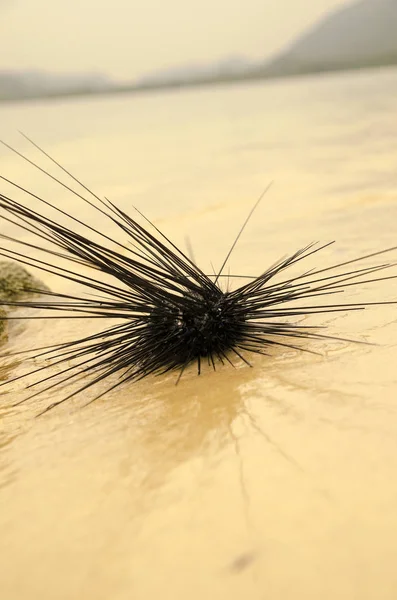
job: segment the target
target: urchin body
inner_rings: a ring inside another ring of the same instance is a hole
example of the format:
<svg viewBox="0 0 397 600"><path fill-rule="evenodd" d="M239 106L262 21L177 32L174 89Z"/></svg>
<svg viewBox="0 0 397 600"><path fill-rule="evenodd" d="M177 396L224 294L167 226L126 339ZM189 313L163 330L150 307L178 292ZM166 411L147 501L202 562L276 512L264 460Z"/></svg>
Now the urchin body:
<svg viewBox="0 0 397 600"><path fill-rule="evenodd" d="M185 296L172 302L160 303L150 311L145 330L143 334L146 339L148 348L152 349L151 362L156 360L156 354L160 357L164 365L165 354L168 358L168 367L173 368L184 367L192 361L197 361L199 373L202 358L213 364L215 359L222 361L227 358L228 353L243 342L246 317L246 312L241 305L228 294L216 288L212 293L203 296L199 294Z"/></svg>

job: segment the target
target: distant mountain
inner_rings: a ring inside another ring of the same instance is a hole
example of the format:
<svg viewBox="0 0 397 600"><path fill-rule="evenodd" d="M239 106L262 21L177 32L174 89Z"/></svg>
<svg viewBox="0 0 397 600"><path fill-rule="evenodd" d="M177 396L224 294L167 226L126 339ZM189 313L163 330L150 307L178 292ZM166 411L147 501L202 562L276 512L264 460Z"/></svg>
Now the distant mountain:
<svg viewBox="0 0 397 600"><path fill-rule="evenodd" d="M54 74L37 71L0 71L0 101L53 97L68 95L80 95L114 93L142 93L156 90L208 85L336 70L340 70L397 64L397 0L356 0L355 2L329 14L271 60L254 62L244 57L231 57L219 62L208 64L190 64L159 70L129 82L118 82L100 74Z"/></svg>
<svg viewBox="0 0 397 600"><path fill-rule="evenodd" d="M28 70L24 71L0 71L0 100L24 99L41 97L46 96L56 96L68 94L87 93L96 93L108 90L113 84L112 80L104 75L92 73L84 74L56 74L33 70Z"/></svg>
<svg viewBox="0 0 397 600"><path fill-rule="evenodd" d="M392 64L397 64L397 0L360 0L334 12L327 16L299 38L273 60L262 65L259 70L265 75L283 75L310 72Z"/></svg>
<svg viewBox="0 0 397 600"><path fill-rule="evenodd" d="M156 71L145 75L134 82L140 84L146 85L151 84L162 84L170 82L176 83L188 80L199 80L212 78L229 76L231 77L240 75L250 69L254 64L252 60L242 56L231 56L219 62L213 63L196 63L177 66Z"/></svg>
<svg viewBox="0 0 397 600"><path fill-rule="evenodd" d="M150 74L138 80L135 84L147 88L174 86L209 84L213 83L293 75L354 68L361 68L397 64L397 0L359 0L329 14L303 34L273 59L255 63L243 57L233 57L222 62L208 65L187 65Z"/></svg>

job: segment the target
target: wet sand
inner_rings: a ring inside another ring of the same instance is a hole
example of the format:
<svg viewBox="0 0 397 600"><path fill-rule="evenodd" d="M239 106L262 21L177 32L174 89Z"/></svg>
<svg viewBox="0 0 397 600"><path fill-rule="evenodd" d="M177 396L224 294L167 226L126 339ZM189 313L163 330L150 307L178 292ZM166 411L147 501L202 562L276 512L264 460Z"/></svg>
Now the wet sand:
<svg viewBox="0 0 397 600"><path fill-rule="evenodd" d="M22 380L0 399L0 596L9 600L131 599L293 599L394 600L397 594L395 559L397 551L397 307L386 306L353 314L316 318L334 335L375 343L371 346L329 341L307 345L322 356L279 349L267 357L255 357L252 369L243 364L197 375L192 367L175 387L175 374L126 385L85 408L80 397L36 420L37 410L58 398L61 390L12 409L25 392ZM397 196L397 122L395 118L397 72L359 74L153 96L1 107L2 137L25 152L27 146L14 132L21 128L91 187L131 212L136 205L181 247L188 235L198 263L207 270L220 265L252 203L270 180L276 181L241 239L230 261L231 271L256 275L279 258L315 240L337 242L308 266L344 261L396 244ZM0 150L1 172L44 194L84 219L92 218L78 200L63 193L4 149ZM42 345L77 334L66 321L10 322L7 352ZM345 301L397 299L397 283L392 280L348 291ZM0 371L2 380L28 371L29 365L19 360ZM39 275L53 290L70 291L67 283L44 274ZM95 322L83 322L77 333L97 327ZM2 224L3 234L12 229Z"/></svg>

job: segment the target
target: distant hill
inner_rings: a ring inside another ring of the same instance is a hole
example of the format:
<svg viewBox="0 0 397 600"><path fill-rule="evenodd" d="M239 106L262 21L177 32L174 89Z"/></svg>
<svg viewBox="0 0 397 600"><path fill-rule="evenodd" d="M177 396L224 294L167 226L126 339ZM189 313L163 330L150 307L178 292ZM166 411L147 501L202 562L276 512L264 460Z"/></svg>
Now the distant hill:
<svg viewBox="0 0 397 600"><path fill-rule="evenodd" d="M129 82L116 82L101 74L52 74L39 71L0 71L0 101L4 101L73 95L121 93L141 93L159 90L218 84L330 71L373 67L397 64L397 0L359 0L329 14L271 60L254 62L244 57L230 57L220 62L184 65L159 70Z"/></svg>
<svg viewBox="0 0 397 600"><path fill-rule="evenodd" d="M101 74L56 74L33 70L27 70L25 71L0 71L0 100L24 99L57 96L69 94L92 93L97 93L105 91L111 87L113 83L111 79Z"/></svg>
<svg viewBox="0 0 397 600"><path fill-rule="evenodd" d="M285 76L326 71L362 68L397 64L397 0L359 0L330 13L313 26L273 59L255 63L243 57L231 58L222 62L208 65L189 65L166 70L143 77L135 83L138 87L150 89L159 87L186 86Z"/></svg>
<svg viewBox="0 0 397 600"><path fill-rule="evenodd" d="M273 60L264 64L257 70L267 76L274 75L282 75L331 70L397 64L397 0L360 0L328 15L308 31L302 35L291 45Z"/></svg>
<svg viewBox="0 0 397 600"><path fill-rule="evenodd" d="M148 85L159 83L160 84L175 82L173 83L182 82L188 80L206 80L210 78L237 77L246 72L256 65L253 61L243 56L231 56L221 61L208 63L191 63L174 67L170 67L146 74L134 82L137 84Z"/></svg>

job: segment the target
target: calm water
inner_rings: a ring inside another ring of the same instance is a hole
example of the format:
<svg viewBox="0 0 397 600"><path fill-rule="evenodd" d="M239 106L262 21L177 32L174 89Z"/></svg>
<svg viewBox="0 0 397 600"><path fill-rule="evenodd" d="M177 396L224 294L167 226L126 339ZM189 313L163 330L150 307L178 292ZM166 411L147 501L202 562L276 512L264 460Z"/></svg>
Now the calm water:
<svg viewBox="0 0 397 600"><path fill-rule="evenodd" d="M198 378L189 372L176 388L174 376L156 378L126 387L82 410L78 399L38 420L33 418L39 402L16 409L9 406L22 395L20 384L0 401L0 596L9 600L129 599L326 599L394 600L397 595L397 477L397 308L386 306L354 315L322 318L333 334L376 342L376 347L326 343L317 348L324 356L284 352L254 360L254 368L225 369ZM232 255L231 271L257 274L277 259L314 240L338 242L319 260L329 264L396 244L397 200L397 71L387 71L159 95L0 106L1 137L32 157L38 156L15 131L23 130L92 188L131 212L135 205L180 245L189 237L199 264L209 271L219 266L254 200L270 180L276 181ZM78 200L65 194L7 150L0 149L1 172L103 228ZM12 322L7 350L44 345L71 334L66 323ZM392 280L347 293L347 297L372 301L397 298L397 284ZM47 275L40 276L52 289L67 290L67 284ZM24 373L24 363L9 367L3 377ZM4 222L1 232L9 233L11 227Z"/></svg>

